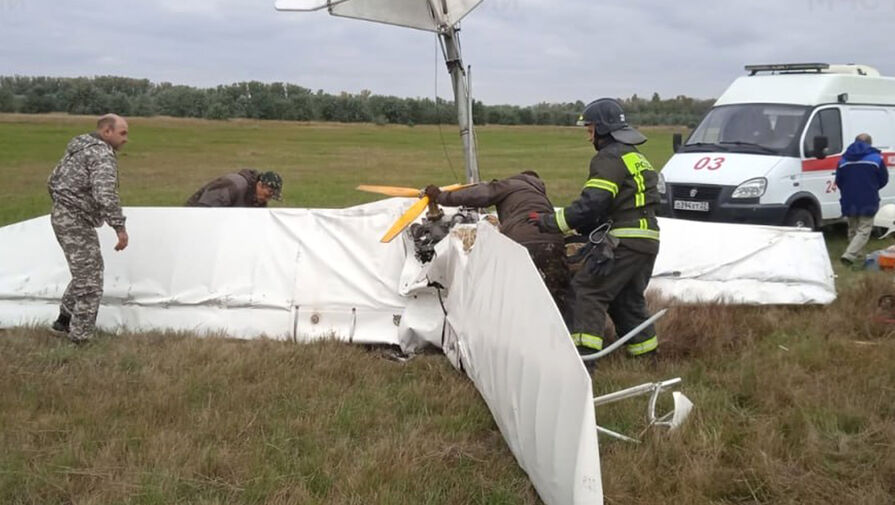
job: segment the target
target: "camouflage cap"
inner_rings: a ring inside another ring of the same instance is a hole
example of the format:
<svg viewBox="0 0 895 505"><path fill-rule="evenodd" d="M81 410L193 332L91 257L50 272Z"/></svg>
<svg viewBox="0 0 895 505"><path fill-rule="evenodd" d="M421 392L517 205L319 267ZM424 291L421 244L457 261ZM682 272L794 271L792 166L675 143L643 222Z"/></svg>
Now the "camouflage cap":
<svg viewBox="0 0 895 505"><path fill-rule="evenodd" d="M276 200L281 200L281 195L283 184L281 176L275 172L271 171L260 173L257 180L274 191L272 198Z"/></svg>

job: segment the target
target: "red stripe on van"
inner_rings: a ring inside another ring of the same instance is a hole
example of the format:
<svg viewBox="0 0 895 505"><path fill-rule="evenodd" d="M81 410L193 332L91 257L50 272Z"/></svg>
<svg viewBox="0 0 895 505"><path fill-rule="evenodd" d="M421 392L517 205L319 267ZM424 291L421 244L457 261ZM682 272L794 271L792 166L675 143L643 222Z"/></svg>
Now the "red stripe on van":
<svg viewBox="0 0 895 505"><path fill-rule="evenodd" d="M841 155L836 155L825 158L821 160L817 159L802 160L802 171L813 171L834 170L836 169L841 158ZM881 155L888 168L895 168L895 152L883 152Z"/></svg>
<svg viewBox="0 0 895 505"><path fill-rule="evenodd" d="M812 171L835 170L837 167L842 155L837 155L824 158L825 159L811 159L802 161L802 171Z"/></svg>

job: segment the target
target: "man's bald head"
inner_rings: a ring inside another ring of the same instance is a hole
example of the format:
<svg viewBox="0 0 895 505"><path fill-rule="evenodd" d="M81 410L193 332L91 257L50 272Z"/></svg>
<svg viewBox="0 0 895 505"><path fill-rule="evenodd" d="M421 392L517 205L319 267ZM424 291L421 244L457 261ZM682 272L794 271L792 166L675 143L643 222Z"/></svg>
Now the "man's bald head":
<svg viewBox="0 0 895 505"><path fill-rule="evenodd" d="M111 113L102 116L98 119L96 132L102 139L116 150L120 149L128 140L128 125L124 118L116 114Z"/></svg>
<svg viewBox="0 0 895 505"><path fill-rule="evenodd" d="M869 145L872 145L872 139L870 135L866 133L862 133L858 135L857 135L855 139L855 141L859 141L865 143Z"/></svg>
<svg viewBox="0 0 895 505"><path fill-rule="evenodd" d="M97 132L107 128L114 128L118 121L123 121L123 118L116 114L110 113L102 116L98 118L97 123Z"/></svg>

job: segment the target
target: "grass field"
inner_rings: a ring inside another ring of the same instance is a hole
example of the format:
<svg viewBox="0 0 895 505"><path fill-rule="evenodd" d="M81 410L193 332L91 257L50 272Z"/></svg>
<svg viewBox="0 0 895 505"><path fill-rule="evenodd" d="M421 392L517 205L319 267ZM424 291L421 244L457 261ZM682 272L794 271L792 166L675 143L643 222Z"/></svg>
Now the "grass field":
<svg viewBox="0 0 895 505"><path fill-rule="evenodd" d="M94 345L80 350L61 343L41 328L0 329L0 503L7 504L268 504L534 504L540 502L524 473L518 468L474 386L438 355L422 355L404 364L386 360L379 351L329 342L308 345L162 334L101 335ZM845 271L835 262L839 299L826 307L676 307L659 323L662 357L655 365L615 355L601 362L593 381L598 394L649 381L680 376L697 409L683 429L672 436L648 431L641 446L600 438L606 504L893 504L895 497L895 331L872 320L877 296L894 291L889 274ZM340 207L376 199L353 189L360 182L420 186L463 179L462 156L455 128L223 121L132 119L131 141L120 157L122 199L125 205L177 205L209 178L245 166L279 170L286 179L283 206ZM48 213L45 179L71 136L90 130L90 117L0 115L0 225ZM568 203L579 190L591 152L579 128L485 127L478 130L482 178L499 177L530 168L542 173L555 204ZM599 424L633 434L644 426L642 401L599 409ZM648 130L647 156L658 166L670 156L670 130ZM841 253L843 229L826 231L832 257ZM130 230L132 241L139 240L139 230Z"/></svg>
<svg viewBox="0 0 895 505"><path fill-rule="evenodd" d="M407 127L354 124L195 120L130 118L130 142L121 152L119 164L122 202L130 206L179 206L205 182L221 174L247 167L275 170L283 175L285 183L283 206L321 208L342 207L376 200L379 196L355 191L357 184L372 183L421 187L431 183L445 184L466 181L458 129L452 125ZM92 130L94 118L63 116L0 115L0 167L12 176L0 189L0 225L48 213L49 202L44 182L72 136ZM558 205L569 201L578 194L592 151L581 128L525 127L478 127L481 178L497 178L529 169L538 171L549 183L549 190ZM671 154L670 130L650 132L652 139L644 150L655 164L661 165Z"/></svg>

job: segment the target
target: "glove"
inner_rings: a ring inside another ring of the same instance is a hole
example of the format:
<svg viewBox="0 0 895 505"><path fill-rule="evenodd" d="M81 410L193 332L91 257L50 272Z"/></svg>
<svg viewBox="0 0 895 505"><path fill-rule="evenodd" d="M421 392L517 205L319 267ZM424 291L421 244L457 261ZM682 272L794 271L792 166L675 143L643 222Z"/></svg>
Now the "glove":
<svg viewBox="0 0 895 505"><path fill-rule="evenodd" d="M528 222L538 227L539 230L543 233L561 233L560 229L556 221L554 214L543 214L535 212L531 212L528 216Z"/></svg>
<svg viewBox="0 0 895 505"><path fill-rule="evenodd" d="M422 193L426 196L429 197L430 201L436 201L441 192L441 190L438 186L429 184L431 185L426 186Z"/></svg>
<svg viewBox="0 0 895 505"><path fill-rule="evenodd" d="M584 268L591 276L607 276L613 271L615 258L614 251L619 242L618 238L607 234L600 243L594 244L584 260Z"/></svg>

